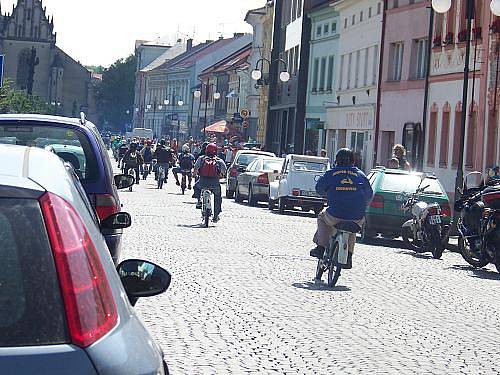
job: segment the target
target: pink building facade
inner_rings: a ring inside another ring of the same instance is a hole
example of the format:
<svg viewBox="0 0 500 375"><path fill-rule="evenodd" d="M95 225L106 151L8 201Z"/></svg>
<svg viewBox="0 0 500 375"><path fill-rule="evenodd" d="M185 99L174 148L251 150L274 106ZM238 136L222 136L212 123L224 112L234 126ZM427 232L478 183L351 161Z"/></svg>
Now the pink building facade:
<svg viewBox="0 0 500 375"><path fill-rule="evenodd" d="M408 151L408 158L414 166L422 157L419 153L419 144L422 138L422 129L426 65L426 56L429 28L429 2L425 0L388 0L385 12L385 29L383 47L380 90L377 165L385 165L392 154L392 147L397 143L403 143Z"/></svg>

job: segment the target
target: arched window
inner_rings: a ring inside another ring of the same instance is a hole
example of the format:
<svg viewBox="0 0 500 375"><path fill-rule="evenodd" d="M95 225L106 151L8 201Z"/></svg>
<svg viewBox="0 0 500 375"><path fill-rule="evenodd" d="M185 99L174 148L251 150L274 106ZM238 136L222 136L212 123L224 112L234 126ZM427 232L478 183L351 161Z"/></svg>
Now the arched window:
<svg viewBox="0 0 500 375"><path fill-rule="evenodd" d="M18 57L17 74L16 79L16 83L19 88L23 90L27 88L29 71L29 61L31 52L27 47L19 53Z"/></svg>

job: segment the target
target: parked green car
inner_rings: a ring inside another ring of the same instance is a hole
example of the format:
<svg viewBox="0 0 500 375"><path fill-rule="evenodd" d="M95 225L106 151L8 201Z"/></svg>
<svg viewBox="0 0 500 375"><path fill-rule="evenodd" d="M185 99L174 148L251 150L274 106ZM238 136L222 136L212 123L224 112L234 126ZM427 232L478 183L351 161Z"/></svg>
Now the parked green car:
<svg viewBox="0 0 500 375"><path fill-rule="evenodd" d="M403 212L402 205L407 195L415 192L421 180L421 173L377 167L370 172L367 176L374 192L374 196L372 201L366 211L366 222L362 231L362 241L367 242L372 238L379 234L384 237L395 238L401 235L402 226L407 220L411 219L411 212ZM451 208L447 194L443 187L436 177L428 175L422 184L422 186L430 185L420 197L424 201L428 203L436 202L440 205L444 216L443 225L449 225L451 218Z"/></svg>

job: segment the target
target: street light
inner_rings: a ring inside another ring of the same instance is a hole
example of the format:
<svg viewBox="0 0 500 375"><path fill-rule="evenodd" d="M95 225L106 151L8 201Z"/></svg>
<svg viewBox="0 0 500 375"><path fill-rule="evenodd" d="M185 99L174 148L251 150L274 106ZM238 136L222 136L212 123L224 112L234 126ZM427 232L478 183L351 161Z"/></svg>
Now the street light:
<svg viewBox="0 0 500 375"><path fill-rule="evenodd" d="M279 78L281 82L285 83L289 81L291 77L289 72L288 71L287 64L285 60L280 58L272 62L268 59L264 58L262 58L257 61L255 69L251 72L251 76L253 80L258 81L262 79L263 75L262 71L263 69L263 62L267 62L269 66L269 70L270 70L271 64L274 62L283 63L285 69L280 72ZM259 66L260 63L260 68Z"/></svg>

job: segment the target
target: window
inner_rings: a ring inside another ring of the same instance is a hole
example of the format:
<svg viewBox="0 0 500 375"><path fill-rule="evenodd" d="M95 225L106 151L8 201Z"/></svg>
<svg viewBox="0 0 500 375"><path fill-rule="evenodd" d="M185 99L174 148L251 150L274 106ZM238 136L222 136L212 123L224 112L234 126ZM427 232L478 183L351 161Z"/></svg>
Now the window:
<svg viewBox="0 0 500 375"><path fill-rule="evenodd" d="M292 0L291 15L291 21L293 22L297 17L297 0Z"/></svg>
<svg viewBox="0 0 500 375"><path fill-rule="evenodd" d="M297 18L300 18L302 16L303 0L298 0L297 3Z"/></svg>
<svg viewBox="0 0 500 375"><path fill-rule="evenodd" d="M360 14L360 22L364 21L363 20L363 11L361 11Z"/></svg>
<svg viewBox="0 0 500 375"><path fill-rule="evenodd" d="M0 239L2 246L2 260L4 271L0 275L0 301L2 305L0 312L0 347L40 346L67 343L69 339L66 327L66 319L57 276L51 249L47 236L43 218L38 201L27 199L17 199L1 198L0 203ZM33 260L36 253L36 261Z"/></svg>
<svg viewBox="0 0 500 375"><path fill-rule="evenodd" d="M381 13L381 8L382 4L379 2L377 5L377 15L380 15Z"/></svg>
<svg viewBox="0 0 500 375"><path fill-rule="evenodd" d="M337 23L333 22L335 23L332 23L332 27L331 28L332 34L337 32Z"/></svg>
<svg viewBox="0 0 500 375"><path fill-rule="evenodd" d="M369 7L368 13L368 17L371 18L372 16L372 7Z"/></svg>
<svg viewBox="0 0 500 375"><path fill-rule="evenodd" d="M305 161L294 161L293 164L293 170L297 172L325 172L327 169L327 165L322 163L309 162Z"/></svg>
<svg viewBox="0 0 500 375"><path fill-rule="evenodd" d="M414 55L412 63L413 67L413 72L412 77L415 79L421 79L425 78L427 69L427 39L420 39L414 41Z"/></svg>
<svg viewBox="0 0 500 375"><path fill-rule="evenodd" d="M473 168L474 166L476 146L476 138L475 140L476 135L477 117L477 113L474 109L468 119L467 137L466 146L466 155L465 159L466 163L465 166L469 168Z"/></svg>
<svg viewBox="0 0 500 375"><path fill-rule="evenodd" d="M399 6L398 0L393 0L393 8L398 8Z"/></svg>
<svg viewBox="0 0 500 375"><path fill-rule="evenodd" d="M345 55L342 55L341 58L339 72L339 82L338 89L341 90L342 90L343 86L344 68L344 65Z"/></svg>
<svg viewBox="0 0 500 375"><path fill-rule="evenodd" d="M316 33L316 34L319 38L322 34L322 28L320 24L317 28Z"/></svg>
<svg viewBox="0 0 500 375"><path fill-rule="evenodd" d="M326 68L326 64L327 60L326 57L322 57L324 58L321 58L321 68L320 75L319 90L320 92L324 91L325 87L325 80Z"/></svg>
<svg viewBox="0 0 500 375"><path fill-rule="evenodd" d="M415 192L417 188L421 182L419 175L413 174L405 175L388 173L386 172L383 176L380 186L380 190L385 191L391 191L400 193L403 192ZM443 189L436 178L426 178L422 184L422 186L430 185L426 190L427 193L443 193Z"/></svg>
<svg viewBox="0 0 500 375"><path fill-rule="evenodd" d="M344 20L344 28L347 28L348 24L348 20L346 17Z"/></svg>
<svg viewBox="0 0 500 375"><path fill-rule="evenodd" d="M352 58L353 53L349 53L348 63L347 84L347 89L350 89L351 87L351 76Z"/></svg>
<svg viewBox="0 0 500 375"><path fill-rule="evenodd" d="M356 24L355 23L356 15L354 15L356 14L352 15L352 25Z"/></svg>
<svg viewBox="0 0 500 375"><path fill-rule="evenodd" d="M318 82L319 64L319 58L315 58L317 59L314 59L313 68L312 91L313 92L317 92Z"/></svg>
<svg viewBox="0 0 500 375"><path fill-rule="evenodd" d="M402 69L403 57L404 45L402 41L397 43L391 43L390 48L389 76L389 80L396 81L400 81L401 79Z"/></svg>
<svg viewBox="0 0 500 375"><path fill-rule="evenodd" d="M365 51L364 65L364 69L363 86L365 86L365 88L368 84L368 66L369 48L366 48Z"/></svg>
<svg viewBox="0 0 500 375"><path fill-rule="evenodd" d="M330 26L328 23L324 25L323 30L324 34L329 34L329 30Z"/></svg>
<svg viewBox="0 0 500 375"><path fill-rule="evenodd" d="M448 164L448 152L449 138L450 116L450 112L446 111L448 112L443 112L442 119L441 139L440 144L440 153L439 166L446 168Z"/></svg>
<svg viewBox="0 0 500 375"><path fill-rule="evenodd" d="M295 76L297 74L299 70L300 56L300 46L296 46L295 48L294 57L294 64L295 68L294 72Z"/></svg>
<svg viewBox="0 0 500 375"><path fill-rule="evenodd" d="M430 115L429 127L428 136L428 144L427 161L427 165L431 167L435 167L435 155L437 126L438 112L432 111Z"/></svg>
<svg viewBox="0 0 500 375"><path fill-rule="evenodd" d="M356 88L359 87L359 80L360 68L361 50L357 50L359 51L356 51L356 58L355 77L355 86Z"/></svg>
<svg viewBox="0 0 500 375"><path fill-rule="evenodd" d="M460 140L462 133L462 123L461 125L462 117L462 112L460 109L459 111L455 111L455 119L453 129L453 153L452 157L451 164L454 168L458 166L458 161L460 154Z"/></svg>
<svg viewBox="0 0 500 375"><path fill-rule="evenodd" d="M328 59L328 66L327 85L327 91L331 92L333 87L334 66L334 56L330 56Z"/></svg>
<svg viewBox="0 0 500 375"><path fill-rule="evenodd" d="M374 47L373 61L372 78L372 85L376 85L377 81L378 74L378 70L377 68L379 63L378 59L379 59L378 53L379 55L379 46L377 45L375 46Z"/></svg>

